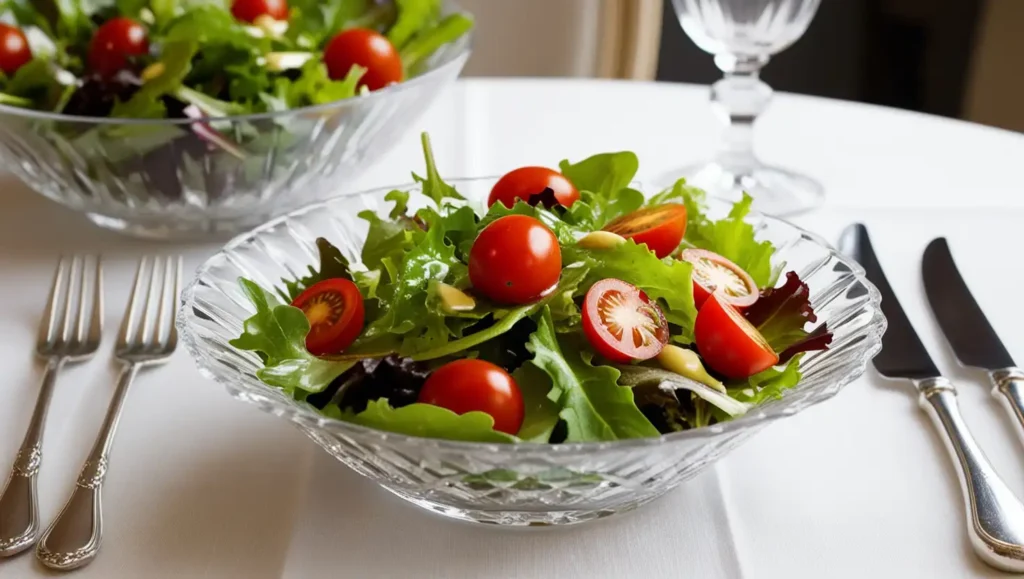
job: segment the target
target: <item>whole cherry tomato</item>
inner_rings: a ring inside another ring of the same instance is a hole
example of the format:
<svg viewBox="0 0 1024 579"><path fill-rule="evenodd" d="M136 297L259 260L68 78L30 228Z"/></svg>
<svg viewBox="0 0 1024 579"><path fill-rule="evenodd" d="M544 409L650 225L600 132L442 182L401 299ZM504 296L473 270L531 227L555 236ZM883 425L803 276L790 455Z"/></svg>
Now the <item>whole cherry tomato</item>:
<svg viewBox="0 0 1024 579"><path fill-rule="evenodd" d="M557 285L561 272L561 251L556 237L545 225L535 218L524 215L509 215L496 220L481 231L471 248L468 265L470 280L474 288L490 299L505 304L527 304L537 300Z"/></svg>
<svg viewBox="0 0 1024 579"><path fill-rule="evenodd" d="M112 77L127 66L129 56L137 56L149 53L149 46L146 29L140 23L125 17L118 17L105 22L96 32L91 42L88 57L89 64L93 71L106 78Z"/></svg>
<svg viewBox="0 0 1024 579"><path fill-rule="evenodd" d="M464 359L451 362L435 370L428 378L419 394L419 402L439 406L461 415L473 411L483 412L493 417L495 430L514 435L518 432L523 422L525 411L522 394L514 379L503 369L489 362L476 359Z"/></svg>
<svg viewBox="0 0 1024 579"><path fill-rule="evenodd" d="M353 28L339 33L328 43L324 52L324 61L331 79L340 80L346 77L353 65L358 65L366 69L359 86L365 86L371 91L383 88L392 83L399 83L403 78L403 66L398 51L386 37L372 30L361 28Z"/></svg>

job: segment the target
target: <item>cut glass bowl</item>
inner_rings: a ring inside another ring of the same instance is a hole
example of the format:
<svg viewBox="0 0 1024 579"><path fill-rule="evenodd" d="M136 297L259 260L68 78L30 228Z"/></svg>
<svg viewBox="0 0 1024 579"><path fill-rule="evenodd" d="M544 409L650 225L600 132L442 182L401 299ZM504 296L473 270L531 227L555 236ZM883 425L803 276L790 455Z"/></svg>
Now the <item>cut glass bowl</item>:
<svg viewBox="0 0 1024 579"><path fill-rule="evenodd" d="M789 416L829 398L860 375L879 348L886 323L880 309L880 297L857 264L841 256L823 239L777 218L751 215L759 237L776 245L775 265L796 271L810 286L814 309L834 333L834 341L828 351L811 353L802 360L803 381L781 399L752 409L746 415L713 426L651 438L599 443L544 445L526 443L514 445L470 443L412 437L372 429L329 418L255 378L262 362L254 353L237 350L227 342L239 335L253 308L238 287L238 277L249 278L266 287L278 286L282 278L294 279L318 262L314 239L321 235L340 247L351 261L357 262L368 224L356 216L366 208L386 215L392 205L383 199L390 187L312 204L236 238L198 270L196 279L184 290L178 322L184 342L203 375L222 384L234 397L294 423L328 453L396 495L419 506L458 519L503 525L562 525L587 521L632 509L657 498L697 474L774 420ZM451 180L451 184L481 207L496 179ZM724 216L731 204L715 199L709 201L711 216Z"/></svg>
<svg viewBox="0 0 1024 579"><path fill-rule="evenodd" d="M81 213L100 226L137 236L161 239L230 237L338 190L339 183L356 179L371 162L386 154L461 71L470 54L472 32L435 52L420 75L372 93L327 104L271 113L209 119L207 125L238 146L221 148L191 129L196 121L185 119L153 120L81 117L35 111L0 104L0 165L45 197ZM445 2L448 12L458 9L452 2Z"/></svg>

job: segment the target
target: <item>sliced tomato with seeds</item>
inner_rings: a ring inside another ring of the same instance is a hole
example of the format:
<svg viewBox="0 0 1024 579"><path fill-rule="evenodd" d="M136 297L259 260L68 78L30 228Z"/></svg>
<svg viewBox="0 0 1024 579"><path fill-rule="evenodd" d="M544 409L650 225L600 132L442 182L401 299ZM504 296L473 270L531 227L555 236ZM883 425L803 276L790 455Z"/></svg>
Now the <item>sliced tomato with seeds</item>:
<svg viewBox="0 0 1024 579"><path fill-rule="evenodd" d="M669 338L668 324L659 306L650 300L642 290L621 280L610 278L595 283L586 294L583 307L583 330L590 344L599 355L613 362L625 363L650 359L658 355L668 342Z"/></svg>
<svg viewBox="0 0 1024 579"><path fill-rule="evenodd" d="M756 302L759 296L759 289L749 274L735 263L716 253L701 249L685 249L679 258L692 264L693 293L696 307L700 309L711 294L716 293L729 304L740 309L745 308Z"/></svg>
<svg viewBox="0 0 1024 579"><path fill-rule="evenodd" d="M354 342L361 332L363 327L365 314L363 299L357 286L349 280L337 278L318 282L300 294L291 305L303 310L310 325L310 330L306 338L306 347L309 352L318 356L340 353Z"/></svg>
<svg viewBox="0 0 1024 579"><path fill-rule="evenodd" d="M616 219L603 228L605 230L633 240L638 244L644 244L660 258L666 257L674 252L684 238L687 222L687 212L683 204L669 203L641 209Z"/></svg>
<svg viewBox="0 0 1024 579"><path fill-rule="evenodd" d="M779 357L756 328L752 325L734 308L720 298L720 294L712 294L699 310L694 326L695 340L698 352L708 366L726 377L733 379L743 379L765 370L779 362Z"/></svg>

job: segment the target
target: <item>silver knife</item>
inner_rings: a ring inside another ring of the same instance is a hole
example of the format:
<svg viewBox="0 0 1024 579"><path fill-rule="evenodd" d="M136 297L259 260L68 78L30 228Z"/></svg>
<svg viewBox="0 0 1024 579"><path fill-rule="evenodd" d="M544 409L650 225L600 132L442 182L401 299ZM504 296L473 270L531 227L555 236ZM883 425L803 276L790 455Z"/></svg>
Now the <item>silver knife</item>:
<svg viewBox="0 0 1024 579"><path fill-rule="evenodd" d="M881 308L888 322L888 328L882 339L882 349L873 361L876 370L886 378L911 380L919 395L919 403L926 412L941 435L957 469L967 512L967 533L974 550L984 562L999 569L1014 572L1024 572L1024 507L997 474L971 435L960 413L953 384L941 375L913 328L887 280L874 252L864 225L856 224L847 228L840 243L842 250L861 264L869 281L877 287L882 297Z"/></svg>
<svg viewBox="0 0 1024 579"><path fill-rule="evenodd" d="M962 365L986 370L993 385L992 394L1017 418L1019 426L1018 433L1024 442L1024 373L1019 369L990 324L958 271L945 238L939 238L932 241L925 250L923 262L923 275L926 295L938 322L956 356Z"/></svg>

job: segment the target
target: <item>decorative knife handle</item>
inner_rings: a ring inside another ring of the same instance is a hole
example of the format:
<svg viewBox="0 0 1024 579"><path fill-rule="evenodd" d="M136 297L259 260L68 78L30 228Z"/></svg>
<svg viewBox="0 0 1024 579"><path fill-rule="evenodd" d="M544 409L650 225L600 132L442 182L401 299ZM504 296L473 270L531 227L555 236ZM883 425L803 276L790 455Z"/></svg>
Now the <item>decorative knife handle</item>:
<svg viewBox="0 0 1024 579"><path fill-rule="evenodd" d="M947 379L939 377L915 382L920 394L919 403L932 419L937 429L945 434L944 441L957 467L967 513L967 531L974 550L981 559L994 567L1011 572L1024 572L1024 506L1001 479L992 467L971 435L960 413L953 384Z"/></svg>
<svg viewBox="0 0 1024 579"><path fill-rule="evenodd" d="M1014 367L989 372L989 377L993 384L992 395L998 399L1016 419L1019 425L1018 434L1024 443L1024 371Z"/></svg>

